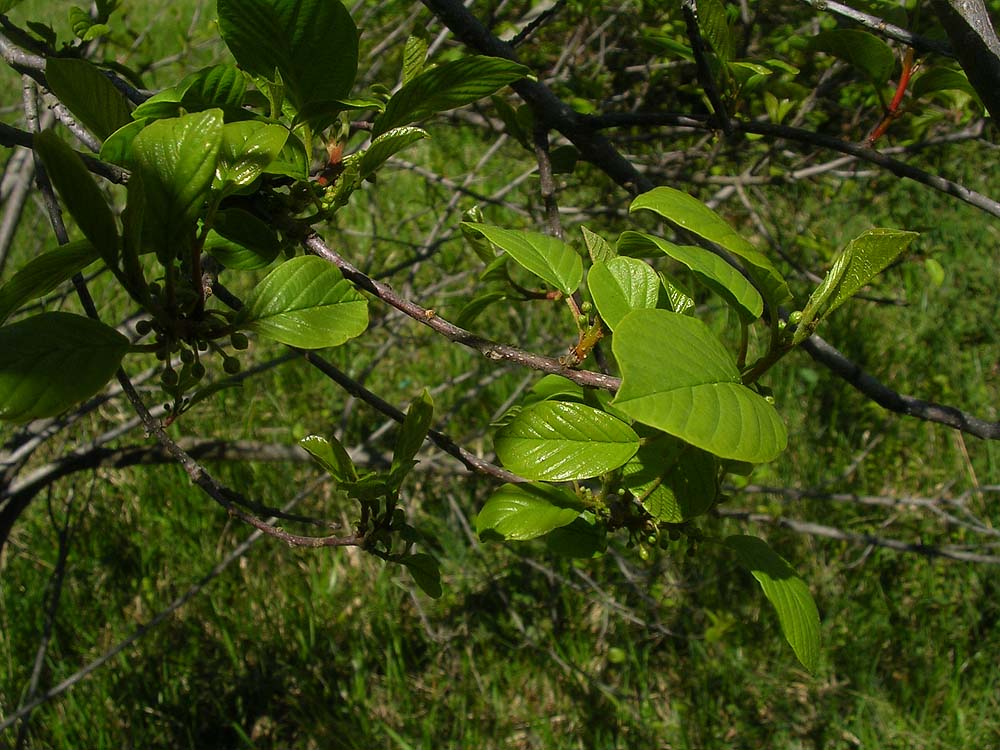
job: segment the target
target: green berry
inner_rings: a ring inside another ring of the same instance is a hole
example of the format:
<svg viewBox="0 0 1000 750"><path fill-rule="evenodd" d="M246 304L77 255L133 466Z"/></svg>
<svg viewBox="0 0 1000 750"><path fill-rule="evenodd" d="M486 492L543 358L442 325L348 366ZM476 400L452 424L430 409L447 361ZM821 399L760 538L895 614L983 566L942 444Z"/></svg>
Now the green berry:
<svg viewBox="0 0 1000 750"><path fill-rule="evenodd" d="M143 319L136 322L135 329L138 335L143 336L149 334L152 330L152 322L147 319Z"/></svg>
<svg viewBox="0 0 1000 750"><path fill-rule="evenodd" d="M226 373L232 375L239 373L241 368L239 360L233 357L225 357L223 361L223 368Z"/></svg>
<svg viewBox="0 0 1000 750"><path fill-rule="evenodd" d="M238 332L231 335L230 340L232 347L237 350L244 350L248 348L249 344L249 340L245 334Z"/></svg>

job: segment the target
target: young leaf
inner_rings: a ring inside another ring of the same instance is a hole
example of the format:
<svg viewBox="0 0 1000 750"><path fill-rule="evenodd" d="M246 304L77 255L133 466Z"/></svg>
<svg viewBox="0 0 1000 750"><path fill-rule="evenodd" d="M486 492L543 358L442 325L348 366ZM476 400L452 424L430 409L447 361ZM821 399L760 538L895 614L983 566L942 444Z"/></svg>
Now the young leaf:
<svg viewBox="0 0 1000 750"><path fill-rule="evenodd" d="M352 88L357 70L358 56L358 32L350 14L339 0L218 0L217 9L220 30L226 44L240 65L251 73L273 81L277 70L289 101L299 109L311 104L345 98Z"/></svg>
<svg viewBox="0 0 1000 750"><path fill-rule="evenodd" d="M362 153L358 166L360 177L364 179L370 176L392 156L418 141L430 137L426 131L416 127L400 127L384 133L373 140L369 147Z"/></svg>
<svg viewBox="0 0 1000 750"><path fill-rule="evenodd" d="M590 292L602 319L613 330L625 315L635 309L650 308L656 307L660 286L660 281L655 271L646 263L635 258L613 257L606 262L595 262L588 273L587 281Z"/></svg>
<svg viewBox="0 0 1000 750"><path fill-rule="evenodd" d="M288 260L269 273L248 295L239 320L240 324L279 342L306 349L315 349L339 345L363 332L368 325L367 301L342 275L336 267L315 256L306 256Z"/></svg>
<svg viewBox="0 0 1000 750"><path fill-rule="evenodd" d="M704 37L711 45L714 51L722 61L729 61L735 56L735 45L727 19L725 5L719 0L697 0L697 13L700 30Z"/></svg>
<svg viewBox="0 0 1000 750"><path fill-rule="evenodd" d="M103 141L112 133L132 120L126 99L97 67L84 59L51 57L46 62L45 74L49 89L74 115L89 130L99 139Z"/></svg>
<svg viewBox="0 0 1000 750"><path fill-rule="evenodd" d="M613 404L633 419L666 432L720 457L756 463L769 462L785 449L787 438L786 429L772 404L742 384L736 362L701 320L662 310L637 310L625 316L615 331L613 350L622 371L622 384Z"/></svg>
<svg viewBox="0 0 1000 750"><path fill-rule="evenodd" d="M110 28L107 24L101 23L96 23L91 17L88 11L74 6L69 9L69 17L70 25L75 35L84 42L88 42L110 32Z"/></svg>
<svg viewBox="0 0 1000 750"><path fill-rule="evenodd" d="M402 84L406 84L422 72L426 61L427 52L429 47L427 40L419 36L411 36L406 39L403 55Z"/></svg>
<svg viewBox="0 0 1000 750"><path fill-rule="evenodd" d="M605 412L580 403L545 401L525 408L509 423L498 431L495 438L495 447L499 460L510 470L529 479L557 481L594 477L619 467L629 460L639 447L639 438L627 424Z"/></svg>
<svg viewBox="0 0 1000 750"><path fill-rule="evenodd" d="M214 186L226 193L251 183L278 158L289 136L289 131L281 125L263 123L255 121L244 121L225 124L222 130L222 141L219 153Z"/></svg>
<svg viewBox="0 0 1000 750"><path fill-rule="evenodd" d="M203 69L189 76L177 87L184 91L180 99L186 110L191 111L215 108L236 109L242 107L247 87L247 78L236 66L225 64L217 64Z"/></svg>
<svg viewBox="0 0 1000 750"><path fill-rule="evenodd" d="M143 238L152 244L163 263L175 257L191 242L194 225L211 186L222 141L223 119L221 110L214 109L179 117L153 122L138 134L132 142L131 153L135 171L140 174L145 204L143 224Z"/></svg>
<svg viewBox="0 0 1000 750"><path fill-rule="evenodd" d="M791 294L783 277L769 260L738 234L717 214L700 201L684 192L668 187L658 187L633 199L629 212L644 209L650 210L660 215L674 226L713 242L746 261L749 274L768 303L776 307L791 300Z"/></svg>
<svg viewBox="0 0 1000 750"><path fill-rule="evenodd" d="M941 67L934 67L921 75L913 81L910 92L915 99L927 96L943 91L960 91L971 96L978 102L981 99L963 71Z"/></svg>
<svg viewBox="0 0 1000 750"><path fill-rule="evenodd" d="M358 478L357 470L347 451L334 436L329 439L315 435L309 435L299 440L299 445L305 450L333 477L340 482L355 482Z"/></svg>
<svg viewBox="0 0 1000 750"><path fill-rule="evenodd" d="M426 389L410 405L396 441L390 470L390 474L395 474L399 471L408 472L413 463L413 459L425 440L430 427L433 414L433 402L429 393Z"/></svg>
<svg viewBox="0 0 1000 750"><path fill-rule="evenodd" d="M806 338L818 323L858 292L900 255L919 234L913 232L889 229L871 229L851 241L836 260L821 284L814 291L802 312L802 316L793 341L797 344Z"/></svg>
<svg viewBox="0 0 1000 750"><path fill-rule="evenodd" d="M116 130L104 140L99 155L100 159L124 167L129 166L131 159L131 145L135 138L150 121L144 118L136 121L131 121Z"/></svg>
<svg viewBox="0 0 1000 750"><path fill-rule="evenodd" d="M109 206L94 179L78 154L50 130L35 134L34 147L41 158L53 185L82 231L108 265L113 265L117 262L118 246L118 234L116 222Z"/></svg>
<svg viewBox="0 0 1000 750"><path fill-rule="evenodd" d="M743 321L749 323L760 317L763 311L763 301L759 293L741 273L717 255L700 247L674 244L655 236L626 230L618 241L618 251L626 254L652 246L687 267L699 281L720 296L737 311Z"/></svg>
<svg viewBox="0 0 1000 750"><path fill-rule="evenodd" d="M764 593L777 612L781 629L799 661L809 672L815 673L819 665L820 641L820 624L818 611L807 586L786 561L774 552L763 540L753 536L736 535L726 538L725 543L737 553L741 561L758 581Z"/></svg>
<svg viewBox="0 0 1000 750"><path fill-rule="evenodd" d="M551 285L567 296L571 295L580 285L583 275L583 267L581 257L561 240L555 237L534 232L508 230L484 224L463 222L463 225L480 233L511 256L522 266Z"/></svg>
<svg viewBox="0 0 1000 750"><path fill-rule="evenodd" d="M0 326L4 323L10 314L28 302L49 292L98 259L98 253L89 241L82 240L69 243L54 250L42 254L32 259L21 268L5 283L0 288Z"/></svg>
<svg viewBox="0 0 1000 750"><path fill-rule="evenodd" d="M53 416L97 393L112 377L130 346L129 340L113 329L95 320L64 312L45 312L0 328L0 419L17 422Z"/></svg>
<svg viewBox="0 0 1000 750"><path fill-rule="evenodd" d="M874 83L880 85L887 82L895 65L895 55L889 45L881 39L868 32L856 29L837 29L822 32L812 37L810 44L813 49L827 53L841 59L865 73Z"/></svg>
<svg viewBox="0 0 1000 750"><path fill-rule="evenodd" d="M482 537L485 532L493 532L508 540L529 540L546 534L557 528L569 525L580 515L581 509L575 496L561 489L547 485L526 484L522 485L504 484L488 500L478 515L476 521L476 532Z"/></svg>
<svg viewBox="0 0 1000 750"><path fill-rule="evenodd" d="M437 559L427 553L418 553L409 555L393 556L392 560L405 566L409 571L415 582L424 593L432 598L440 598L443 593L441 583L439 565Z"/></svg>
<svg viewBox="0 0 1000 750"><path fill-rule="evenodd" d="M376 119L372 133L376 137L396 127L418 121L431 115L469 104L489 95L506 85L522 78L529 73L529 69L522 65L502 58L482 56L471 56L444 63L421 73L407 83L389 99L384 112Z"/></svg>
<svg viewBox="0 0 1000 750"><path fill-rule="evenodd" d="M661 436L642 445L636 455L622 468L623 485L634 495L645 510L657 521L679 523L707 512L713 505L718 495L718 462L713 455L669 436Z"/></svg>
<svg viewBox="0 0 1000 750"><path fill-rule="evenodd" d="M581 231L592 263L607 262L618 255L614 247L599 235L593 232L584 226L581 226Z"/></svg>

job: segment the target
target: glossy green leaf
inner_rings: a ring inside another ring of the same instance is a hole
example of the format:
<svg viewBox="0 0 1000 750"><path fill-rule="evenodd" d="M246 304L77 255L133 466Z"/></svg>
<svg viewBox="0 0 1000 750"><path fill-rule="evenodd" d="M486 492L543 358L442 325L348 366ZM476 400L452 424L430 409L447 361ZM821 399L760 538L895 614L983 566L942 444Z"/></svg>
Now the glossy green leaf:
<svg viewBox="0 0 1000 750"><path fill-rule="evenodd" d="M684 288L675 280L661 272L659 275L663 288L663 298L658 306L659 307L670 310L677 313L689 315L693 313L695 302L689 291Z"/></svg>
<svg viewBox="0 0 1000 750"><path fill-rule="evenodd" d="M9 280L0 287L0 326L15 311L28 302L49 292L98 259L98 253L89 241L83 240L69 243L56 249L34 257L14 274Z"/></svg>
<svg viewBox="0 0 1000 750"><path fill-rule="evenodd" d="M742 384L735 360L701 320L662 310L637 310L623 318L615 332L613 350L621 368L622 384L613 404L636 421L656 428L720 457L756 463L771 461L786 447L786 429L772 404Z"/></svg>
<svg viewBox="0 0 1000 750"><path fill-rule="evenodd" d="M494 443L497 455L503 465L515 473L528 479L556 481L594 477L619 467L628 461L639 447L639 438L627 424L607 413L581 403L545 401L525 408L509 423L497 432Z"/></svg>
<svg viewBox="0 0 1000 750"><path fill-rule="evenodd" d="M705 513L712 507L718 496L718 461L713 455L670 436L661 436L642 445L636 455L623 467L622 480L625 487L635 496L642 507L657 521L679 523Z"/></svg>
<svg viewBox="0 0 1000 750"><path fill-rule="evenodd" d="M299 440L299 445L311 455L332 477L341 482L355 482L358 478L357 470L347 451L335 437L327 438L315 435L309 435Z"/></svg>
<svg viewBox="0 0 1000 750"><path fill-rule="evenodd" d="M290 132L281 125L264 123L255 121L243 121L225 124L222 130L222 141L216 167L215 187L226 192L235 187L242 187L251 183L280 156Z"/></svg>
<svg viewBox="0 0 1000 750"><path fill-rule="evenodd" d="M124 96L96 66L84 59L51 57L47 61L45 70L48 87L85 127L102 141L119 128L131 122L130 108Z"/></svg>
<svg viewBox="0 0 1000 750"><path fill-rule="evenodd" d="M234 66L227 64L218 64L201 70L187 77L179 88L183 90L180 100L186 110L191 111L214 108L235 109L242 107L247 87L247 79L244 73Z"/></svg>
<svg viewBox="0 0 1000 750"><path fill-rule="evenodd" d="M218 236L229 242L220 242L211 233L204 248L229 268L247 270L265 267L275 260L281 249L279 238L274 229L254 215L240 208L233 208L218 211L215 216L213 227Z"/></svg>
<svg viewBox="0 0 1000 750"><path fill-rule="evenodd" d="M140 104L131 114L134 120L170 118L180 116L182 107L181 102L184 91L184 81L181 84L162 90Z"/></svg>
<svg viewBox="0 0 1000 750"><path fill-rule="evenodd" d="M416 127L400 127L384 133L373 140L371 144L360 157L358 166L360 175L363 180L372 174L392 156L420 140L431 137L426 131Z"/></svg>
<svg viewBox="0 0 1000 750"><path fill-rule="evenodd" d="M895 55L887 43L871 33L858 29L837 29L821 32L810 39L813 49L832 55L859 69L876 84L883 84L887 82L895 67Z"/></svg>
<svg viewBox="0 0 1000 750"><path fill-rule="evenodd" d="M484 224L463 222L464 225L480 233L511 256L523 267L566 295L571 295L580 285L583 275L583 265L580 256L568 245L556 237L535 232L508 230Z"/></svg>
<svg viewBox="0 0 1000 750"><path fill-rule="evenodd" d="M412 401L407 411L406 416L402 424L395 445L390 472L394 474L398 471L408 472L412 466L414 458L426 439L433 416L433 402L429 392L425 389L420 396Z"/></svg>
<svg viewBox="0 0 1000 750"><path fill-rule="evenodd" d="M104 140L99 155L100 159L126 168L131 160L131 145L137 135L145 128L149 121L145 118L137 121L131 121L118 129Z"/></svg>
<svg viewBox="0 0 1000 750"><path fill-rule="evenodd" d="M116 264L118 253L118 231L114 216L104 196L80 156L49 129L35 135L34 147L44 164L50 180L84 235L98 251L101 257L110 265Z"/></svg>
<svg viewBox="0 0 1000 750"><path fill-rule="evenodd" d="M505 292L499 291L493 291L478 295L463 306L455 319L455 323L460 327L466 328L470 327L485 310L492 305L507 299L509 295Z"/></svg>
<svg viewBox="0 0 1000 750"><path fill-rule="evenodd" d="M548 485L524 484L503 484L488 500L478 515L476 521L476 531L481 537L486 532L493 532L507 540L528 540L542 536L557 528L569 525L581 514L581 509L575 496L561 489Z"/></svg>
<svg viewBox="0 0 1000 750"><path fill-rule="evenodd" d="M447 62L422 72L407 83L389 99L384 112L375 120L372 136L376 137L399 126L416 122L431 115L472 103L493 93L502 87L524 77L529 73L529 68L506 59L483 56L470 56Z"/></svg>
<svg viewBox="0 0 1000 750"><path fill-rule="evenodd" d="M95 394L111 379L130 346L129 340L113 329L95 320L63 312L45 312L0 328L0 419L17 422L56 415Z"/></svg>
<svg viewBox="0 0 1000 750"><path fill-rule="evenodd" d="M140 174L145 206L143 222L143 239L153 245L161 262L174 258L190 244L193 235L194 223L201 211L215 175L216 164L222 141L223 121L221 109L213 109L180 117L154 121L132 140L131 155L135 171Z"/></svg>
<svg viewBox="0 0 1000 750"><path fill-rule="evenodd" d="M783 277L767 258L733 230L721 217L699 200L681 191L667 187L658 187L633 199L629 212L646 209L657 213L674 226L713 242L745 261L748 273L767 302L776 307L791 301L791 294Z"/></svg>
<svg viewBox="0 0 1000 750"><path fill-rule="evenodd" d="M283 147L275 160L270 163L263 171L269 174L285 175L297 180L306 180L309 175L309 159L302 141L296 134L290 133Z"/></svg>
<svg viewBox="0 0 1000 750"><path fill-rule="evenodd" d="M889 229L871 229L851 241L838 257L822 282L813 293L802 312L802 316L793 341L799 343L807 337L819 322L856 294L901 254L919 234L913 232Z"/></svg>
<svg viewBox="0 0 1000 750"><path fill-rule="evenodd" d="M707 250L696 246L678 245L649 234L628 231L623 233L618 242L619 251L626 255L642 247L655 247L690 270L696 279L721 297L738 312L742 320L749 323L760 317L763 311L763 300L759 293L741 273L722 258Z"/></svg>
<svg viewBox="0 0 1000 750"><path fill-rule="evenodd" d="M736 535L726 538L725 543L737 553L741 561L758 581L765 595L777 612L781 629L799 661L810 673L815 673L819 665L820 647L820 623L818 611L808 587L785 560L772 550L763 540L753 536Z"/></svg>
<svg viewBox="0 0 1000 750"><path fill-rule="evenodd" d="M431 598L440 598L443 592L441 584L438 560L425 552L401 556L394 556L392 560L405 566L408 570L420 589Z"/></svg>
<svg viewBox="0 0 1000 750"><path fill-rule="evenodd" d="M239 323L281 343L306 349L314 349L339 345L360 334L366 329L368 321L366 300L342 275L336 267L313 255L288 260L269 273L248 295Z"/></svg>
<svg viewBox="0 0 1000 750"><path fill-rule="evenodd" d="M340 99L348 95L354 83L358 60L358 35L356 26L342 3L337 0L217 0L219 25L224 41L242 68L273 82L277 70L289 101L300 109L311 103Z"/></svg>
<svg viewBox="0 0 1000 750"><path fill-rule="evenodd" d="M622 257L612 257L606 262L595 262L588 272L587 281L590 292L603 321L613 330L624 316L633 310L656 307L660 288L659 278L654 270L646 263L636 258Z"/></svg>

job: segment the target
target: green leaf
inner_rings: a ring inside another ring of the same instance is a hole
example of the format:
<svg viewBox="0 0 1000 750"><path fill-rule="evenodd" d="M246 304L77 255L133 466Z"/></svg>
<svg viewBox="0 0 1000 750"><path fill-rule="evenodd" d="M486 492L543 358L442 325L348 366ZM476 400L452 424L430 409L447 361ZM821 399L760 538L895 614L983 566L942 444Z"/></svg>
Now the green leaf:
<svg viewBox="0 0 1000 750"><path fill-rule="evenodd" d="M95 320L63 312L45 312L0 328L0 419L17 422L53 416L97 393L111 379L130 347L129 340L113 329Z"/></svg>
<svg viewBox="0 0 1000 750"><path fill-rule="evenodd" d="M786 430L774 407L766 400L742 384L736 362L701 320L662 310L637 310L623 318L615 332L613 350L622 371L622 384L613 404L633 419L661 430L720 457L756 463L769 462L785 449L787 438Z"/></svg>
<svg viewBox="0 0 1000 750"><path fill-rule="evenodd" d="M405 566L409 571L415 582L424 593L432 598L440 598L443 592L441 584L438 560L425 552L402 556L393 556L392 560Z"/></svg>
<svg viewBox="0 0 1000 750"><path fill-rule="evenodd" d="M507 293L502 291L493 291L484 293L475 297L463 306L455 319L455 323L460 327L467 328L472 325L479 316L490 306L498 302L505 301L508 297Z"/></svg>
<svg viewBox="0 0 1000 750"><path fill-rule="evenodd" d="M938 260L929 256L924 261L924 267L931 282L937 287L941 287L946 279L946 273L944 268Z"/></svg>
<svg viewBox="0 0 1000 750"><path fill-rule="evenodd" d="M694 300L690 293L676 282L665 274L661 272L659 275L664 289L665 301L657 306L677 313L691 315L695 306Z"/></svg>
<svg viewBox="0 0 1000 750"><path fill-rule="evenodd" d="M172 87L162 90L137 106L131 115L134 120L150 119L151 120L175 117L181 115L181 101L185 88L183 81Z"/></svg>
<svg viewBox="0 0 1000 750"><path fill-rule="evenodd" d="M240 65L250 73L274 82L276 68L288 98L299 110L312 103L341 99L349 94L356 76L358 59L358 36L357 29L347 10L338 0L217 0L217 9L220 30L225 42Z"/></svg>
<svg viewBox="0 0 1000 750"><path fill-rule="evenodd" d="M282 343L306 349L314 349L339 345L363 332L368 325L367 301L342 275L336 267L315 256L306 256L288 260L269 273L248 295L239 320L240 324Z"/></svg>
<svg viewBox="0 0 1000 750"><path fill-rule="evenodd" d="M659 294L660 282L656 272L646 263L638 259L625 257L613 257L606 262L596 262L588 272L587 283L595 304L604 322L613 330L625 315L635 309L650 308L656 307Z"/></svg>
<svg viewBox="0 0 1000 750"><path fill-rule="evenodd" d="M707 512L716 501L718 494L718 461L713 455L669 436L661 436L642 445L636 455L623 468L622 477L624 486L634 495L645 510L657 521L679 523Z"/></svg>
<svg viewBox="0 0 1000 750"><path fill-rule="evenodd" d="M485 532L493 532L508 540L529 540L546 534L557 528L569 525L580 515L581 509L575 496L561 489L547 485L527 484L522 485L504 484L488 500L478 515L476 521L476 532L482 537Z"/></svg>
<svg viewBox="0 0 1000 750"><path fill-rule="evenodd" d="M392 156L418 141L430 137L426 131L416 127L400 127L384 133L373 140L369 147L362 154L358 165L360 177L364 179L370 176Z"/></svg>
<svg viewBox="0 0 1000 750"><path fill-rule="evenodd" d="M588 253L593 263L606 262L617 256L617 252L614 247L599 235L593 232L584 226L581 226L581 230Z"/></svg>
<svg viewBox="0 0 1000 750"><path fill-rule="evenodd" d="M507 230L484 224L463 222L464 225L480 233L511 256L522 266L560 291L567 296L571 295L580 285L583 275L583 267L581 257L570 247L558 238L536 232Z"/></svg>
<svg viewBox="0 0 1000 750"><path fill-rule="evenodd" d="M306 153L302 140L292 132L287 139L277 158L266 167L264 171L269 174L285 175L297 180L306 180L309 175L309 158Z"/></svg>
<svg viewBox="0 0 1000 750"><path fill-rule="evenodd" d="M376 119L372 134L376 137L396 127L418 121L431 115L469 104L489 95L506 85L522 78L529 73L529 69L522 65L505 59L485 56L470 56L447 62L422 72L407 83L389 99L384 112Z"/></svg>
<svg viewBox="0 0 1000 750"><path fill-rule="evenodd" d="M873 82L880 85L887 82L895 66L895 56L888 44L878 37L868 32L857 29L836 29L819 33L812 38L810 43L813 49L832 55L859 69Z"/></svg>
<svg viewBox="0 0 1000 750"><path fill-rule="evenodd" d="M420 396L412 401L408 409L395 444L390 473L394 475L399 471L407 473L413 465L413 459L427 437L433 415L433 402L429 392L425 389Z"/></svg>
<svg viewBox="0 0 1000 750"><path fill-rule="evenodd" d="M192 111L215 108L230 109L234 110L242 107L247 87L247 77L237 67L227 64L217 64L203 69L185 78L177 89L184 91L180 99L186 110Z"/></svg>
<svg viewBox="0 0 1000 750"><path fill-rule="evenodd" d="M243 209L233 208L219 211L215 215L213 227L217 235L210 233L205 245L205 250L209 252L228 268L246 270L266 267L277 257L281 249L280 241L275 231L268 224Z"/></svg>
<svg viewBox="0 0 1000 750"><path fill-rule="evenodd" d="M216 164L222 141L223 123L222 110L215 109L151 123L132 140L131 153L135 171L140 174L145 206L142 237L153 245L161 262L168 262L179 255L192 241L195 221L199 216L215 175Z"/></svg>
<svg viewBox="0 0 1000 750"><path fill-rule="evenodd" d="M545 401L525 408L509 423L498 431L495 438L495 447L498 457L505 467L528 479L556 481L594 477L624 465L639 448L639 438L627 424L607 413L583 404L555 401Z"/></svg>
<svg viewBox="0 0 1000 750"><path fill-rule="evenodd" d="M309 435L299 440L299 445L305 450L333 477L340 482L357 482L358 476L356 468L348 453L341 443L334 436L329 439L315 435Z"/></svg>
<svg viewBox="0 0 1000 750"><path fill-rule="evenodd" d="M89 241L84 240L69 243L54 250L42 254L32 259L21 268L5 283L0 288L0 326L15 311L26 303L51 291L99 258L97 251Z"/></svg>
<svg viewBox="0 0 1000 750"><path fill-rule="evenodd" d="M100 159L126 168L131 162L131 145L135 138L146 126L151 121L144 118L137 121L132 121L121 127L105 139L99 153Z"/></svg>
<svg viewBox="0 0 1000 750"><path fill-rule="evenodd" d="M773 551L763 540L753 536L735 535L727 538L724 542L737 553L741 561L758 581L765 595L777 611L781 629L799 661L809 672L815 673L819 665L820 645L820 626L819 615L813 598L807 586L786 561Z"/></svg>
<svg viewBox="0 0 1000 750"><path fill-rule="evenodd" d="M225 124L222 130L222 141L216 167L215 187L226 193L237 187L249 185L280 156L290 133L284 126L253 121L244 121Z"/></svg>
<svg viewBox="0 0 1000 750"><path fill-rule="evenodd" d="M47 60L45 71L49 89L74 115L79 121L99 139L103 141L119 128L132 121L128 104L124 96L96 66L82 59L52 57Z"/></svg>
<svg viewBox="0 0 1000 750"><path fill-rule="evenodd" d="M977 102L981 101L978 93L970 83L964 71L940 67L934 67L921 75L914 80L910 90L912 95L915 99L927 96L943 91L959 91L971 95Z"/></svg>
<svg viewBox="0 0 1000 750"><path fill-rule="evenodd" d="M720 257L709 251L699 247L687 245L677 245L652 235L630 231L625 231L618 241L619 252L626 254L643 247L654 246L673 259L686 266L699 281L720 296L737 311L743 321L748 323L759 318L763 311L763 300L758 292L740 272Z"/></svg>
<svg viewBox="0 0 1000 750"><path fill-rule="evenodd" d="M102 23L96 23L91 17L89 12L79 7L74 6L69 9L69 22L75 36L85 42L90 41L111 31L110 27L106 24Z"/></svg>
<svg viewBox="0 0 1000 750"><path fill-rule="evenodd" d="M402 82L404 86L423 71L429 46L427 40L419 36L409 36L406 41L403 54Z"/></svg>
<svg viewBox="0 0 1000 750"><path fill-rule="evenodd" d="M607 548L607 531L605 525L596 521L592 513L586 512L575 519L569 524L552 530L545 538L546 544L549 550L561 556L579 559L590 559L601 556Z"/></svg>
<svg viewBox="0 0 1000 750"><path fill-rule="evenodd" d="M629 212L644 209L650 210L660 215L674 226L713 242L746 262L748 273L767 302L775 307L782 305L791 300L791 294L783 277L767 258L733 230L721 217L700 201L684 192L668 187L658 187L633 199Z"/></svg>
<svg viewBox="0 0 1000 750"><path fill-rule="evenodd" d="M118 253L118 234L116 222L107 201L80 156L50 130L35 134L34 147L41 158L52 183L85 236L97 250L108 265L115 265Z"/></svg>
<svg viewBox="0 0 1000 750"><path fill-rule="evenodd" d="M735 44L729 27L725 5L719 0L697 0L697 14L699 27L703 36L710 44L721 60L728 61L735 56Z"/></svg>
<svg viewBox="0 0 1000 750"><path fill-rule="evenodd" d="M807 338L816 325L859 291L899 256L919 234L913 232L889 229L871 229L851 241L838 257L822 282L813 293L802 312L802 316L793 340L796 344Z"/></svg>

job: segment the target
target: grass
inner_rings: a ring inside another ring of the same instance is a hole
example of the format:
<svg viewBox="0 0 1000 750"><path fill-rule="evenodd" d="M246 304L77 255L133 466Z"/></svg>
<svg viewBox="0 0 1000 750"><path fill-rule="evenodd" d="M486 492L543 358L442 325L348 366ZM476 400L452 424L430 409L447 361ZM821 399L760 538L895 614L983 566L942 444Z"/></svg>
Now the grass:
<svg viewBox="0 0 1000 750"><path fill-rule="evenodd" d="M1000 644L998 584L991 568L928 559L714 519L703 524L708 533L762 532L811 584L823 618L824 662L818 676L804 674L778 632L776 619L754 582L729 556L706 544L691 558L679 544L645 562L619 542L605 558L579 564L549 557L540 544L480 545L466 528L492 487L465 475L432 451L403 490L408 514L428 535L443 566L444 597L432 601L416 591L404 571L352 550L296 550L263 540L138 643L34 713L27 731L33 747L410 748L921 748L990 747L1000 732L994 657ZM207 572L250 533L192 488L176 466L77 474L38 499L18 524L0 566L0 711L8 716L24 695L43 622L43 600L57 551L56 523L73 500L73 544L41 685L53 686L147 622ZM911 185L889 181L822 192L824 184L783 186L765 194L785 227L805 227L787 246L810 267L820 267L840 245L873 223L923 230L916 254L888 272L873 293L907 300L906 307L857 302L836 313L822 335L898 390L974 407L996 420L997 297L981 279L996 279L992 231L978 216ZM788 452L752 477L756 483L872 494L955 494L1000 476L997 444L962 438L950 430L886 413L799 353L768 376L792 436ZM514 371L480 385L493 366L397 317L378 315L370 337L329 353L332 360L392 403L403 405L423 387L470 372L473 376L435 393L437 423L468 445L488 451L487 425L525 376ZM225 391L176 424L176 434L289 443L310 432L332 432L379 455L391 450L393 429L371 439L383 419L316 378L303 361L268 370L241 391ZM433 231L449 191L402 170L383 173L378 186L359 195L331 237L347 257L361 259L373 273L407 259ZM871 533L957 543L973 541L924 512L762 496L736 497L741 506ZM453 231L459 217L451 216L438 253L391 281L451 317L468 297L468 250ZM497 338L558 355L573 335L564 315L525 315L513 306L493 308L477 325ZM318 476L305 464L212 464L220 479L277 505ZM456 126L433 128L434 139L409 156L460 180L484 150L476 135ZM519 148L507 143L474 184L483 194L497 189L528 163ZM150 8L128 5L132 29L186 28L192 7ZM349 520L351 511L324 485L304 500L300 509ZM150 62L178 50L170 34L153 33L140 51ZM185 71L216 58L197 31L182 63ZM13 266L49 241L41 225L30 224ZM949 271L943 287L929 285L919 259L933 253ZM81 438L123 418L113 405L79 428ZM996 527L1000 520L988 497L971 496L969 508ZM574 206L601 199L603 183L566 195ZM181 64L153 69L156 86L169 83ZM990 186L971 168L961 178L987 192ZM537 185L528 181L515 196L531 205ZM113 290L97 287L106 307L123 304ZM260 362L279 352L259 344L250 355ZM623 226L592 220L610 238ZM50 459L66 448L59 443L38 459ZM955 172L955 157L937 166Z"/></svg>

